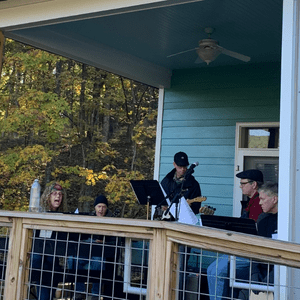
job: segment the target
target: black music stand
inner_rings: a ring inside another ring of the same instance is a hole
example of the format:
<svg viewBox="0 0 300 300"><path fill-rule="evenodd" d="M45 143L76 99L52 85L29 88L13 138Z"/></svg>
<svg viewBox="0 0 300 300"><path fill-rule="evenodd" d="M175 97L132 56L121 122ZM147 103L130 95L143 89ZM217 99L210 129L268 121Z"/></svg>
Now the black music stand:
<svg viewBox="0 0 300 300"><path fill-rule="evenodd" d="M204 226L227 230L244 233L249 234L257 235L257 230L255 221L252 219L233 217L220 216L212 215L201 215L202 226L203 225Z"/></svg>
<svg viewBox="0 0 300 300"><path fill-rule="evenodd" d="M139 203L139 204L143 205L147 205L147 219L148 221L148 216L149 206L152 205L157 205L163 202L165 199L164 195L158 181L156 180L130 180L130 183L132 188Z"/></svg>

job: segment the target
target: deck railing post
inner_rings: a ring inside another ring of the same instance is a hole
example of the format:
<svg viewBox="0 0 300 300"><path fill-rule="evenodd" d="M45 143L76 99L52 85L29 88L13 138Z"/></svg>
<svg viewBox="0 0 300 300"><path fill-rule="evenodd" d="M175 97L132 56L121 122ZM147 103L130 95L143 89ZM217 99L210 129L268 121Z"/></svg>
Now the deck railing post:
<svg viewBox="0 0 300 300"><path fill-rule="evenodd" d="M32 243L32 239L33 231L23 227L22 232L21 249L20 253L20 257L19 278L17 286L17 299L24 299L27 294L27 290L28 286L23 284L28 281L29 274L30 256L27 254L31 251Z"/></svg>
<svg viewBox="0 0 300 300"><path fill-rule="evenodd" d="M169 299L171 300L176 299L176 294L175 290L177 283L177 276L176 271L178 267L179 256L178 255L179 244L169 240L168 239L167 244L166 261L165 282L165 298L163 299Z"/></svg>
<svg viewBox="0 0 300 300"><path fill-rule="evenodd" d="M151 241L150 256L150 279L148 287L148 293L147 298L153 300L169 300L163 296L165 296L165 286L166 274L167 256L166 254L167 244L166 229L153 229L153 240Z"/></svg>
<svg viewBox="0 0 300 300"><path fill-rule="evenodd" d="M7 258L7 264L5 282L4 299L12 300L17 299L17 290L19 279L20 256L21 250L21 245L20 241L22 240L22 225L23 218L13 218L13 225L10 232L9 243L9 250Z"/></svg>

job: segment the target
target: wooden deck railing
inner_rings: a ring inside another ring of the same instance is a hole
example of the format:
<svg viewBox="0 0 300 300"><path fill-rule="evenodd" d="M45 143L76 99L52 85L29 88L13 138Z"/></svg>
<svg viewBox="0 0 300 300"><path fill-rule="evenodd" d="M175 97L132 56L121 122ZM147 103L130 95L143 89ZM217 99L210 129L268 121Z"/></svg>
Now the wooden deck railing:
<svg viewBox="0 0 300 300"><path fill-rule="evenodd" d="M43 229L47 230L94 234L100 234L140 239L146 239L150 240L149 259L149 269L147 291L147 299L156 300L168 300L175 299L176 276L174 272L177 268L177 261L178 245L181 244L203 249L227 253L239 256L248 257L286 266L300 268L300 245L242 234L202 227L186 225L173 222L166 222L113 218L101 218L63 214L35 213L0 211L0 218L1 226L11 226L8 251L5 279L4 300L25 299L26 287L25 283L28 275L27 267L30 259L28 253L31 247L31 235L33 229Z"/></svg>

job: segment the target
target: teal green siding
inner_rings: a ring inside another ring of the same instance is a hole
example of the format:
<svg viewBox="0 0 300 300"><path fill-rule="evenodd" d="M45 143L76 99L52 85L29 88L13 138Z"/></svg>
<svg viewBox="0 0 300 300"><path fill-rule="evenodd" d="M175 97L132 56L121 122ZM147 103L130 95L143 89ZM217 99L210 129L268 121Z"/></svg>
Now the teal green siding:
<svg viewBox="0 0 300 300"><path fill-rule="evenodd" d="M180 150L188 153L190 164L198 160L200 164L195 170L194 175L200 184L203 195L207 197L206 203L217 208L216 215L232 215L234 165L235 149L235 131L237 122L262 122L279 121L280 85L280 64L251 64L240 66L215 68L211 66L204 68L188 70L178 70L173 73L171 89L165 89L164 109L163 113L160 180L172 169L173 155Z"/></svg>

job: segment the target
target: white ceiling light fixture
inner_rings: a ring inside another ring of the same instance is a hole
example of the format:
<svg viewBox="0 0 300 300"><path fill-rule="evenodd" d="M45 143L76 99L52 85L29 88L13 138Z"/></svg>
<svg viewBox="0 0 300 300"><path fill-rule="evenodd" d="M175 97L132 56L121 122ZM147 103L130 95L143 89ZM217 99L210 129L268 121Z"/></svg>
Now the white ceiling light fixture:
<svg viewBox="0 0 300 300"><path fill-rule="evenodd" d="M207 65L211 62L215 60L220 54L224 54L237 59L245 62L249 62L251 58L242 54L228 50L220 46L219 45L217 41L210 38L211 34L215 31L212 27L206 27L204 30L207 35L208 33L208 38L199 41L199 47L180 52L168 56L168 58L171 57L185 53L191 51L196 50L197 53L199 57L194 63L198 63L202 61L201 60L207 63Z"/></svg>
<svg viewBox="0 0 300 300"><path fill-rule="evenodd" d="M196 48L196 51L198 55L200 58L201 59L208 64L216 59L222 52L222 51L218 46L218 42L210 39L205 39L200 41L199 42L199 48Z"/></svg>

